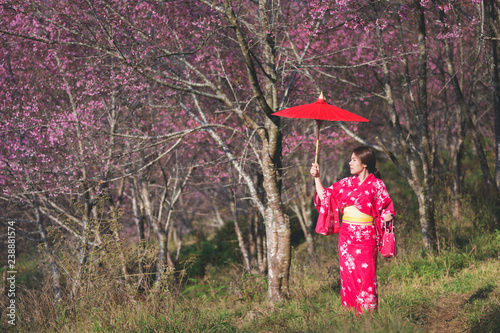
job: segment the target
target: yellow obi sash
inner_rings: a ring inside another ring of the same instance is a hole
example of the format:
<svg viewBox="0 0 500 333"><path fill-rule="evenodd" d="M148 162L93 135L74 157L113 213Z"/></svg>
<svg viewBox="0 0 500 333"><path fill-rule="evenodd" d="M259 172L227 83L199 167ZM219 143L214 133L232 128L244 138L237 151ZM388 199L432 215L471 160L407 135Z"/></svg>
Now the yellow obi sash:
<svg viewBox="0 0 500 333"><path fill-rule="evenodd" d="M374 223L374 218L371 216L360 211L354 206L347 206L349 207L345 207L343 212L342 223L345 223L359 225L373 225Z"/></svg>

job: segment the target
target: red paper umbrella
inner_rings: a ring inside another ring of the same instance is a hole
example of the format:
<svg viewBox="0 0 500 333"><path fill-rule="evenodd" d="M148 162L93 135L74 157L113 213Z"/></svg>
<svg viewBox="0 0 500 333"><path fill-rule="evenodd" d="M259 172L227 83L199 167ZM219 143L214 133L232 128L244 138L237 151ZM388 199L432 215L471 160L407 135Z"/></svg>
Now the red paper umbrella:
<svg viewBox="0 0 500 333"><path fill-rule="evenodd" d="M296 118L315 119L317 123L317 133L316 152L315 163L317 163L319 140L320 127L324 120L333 121L347 121L366 122L370 120L327 103L326 102L322 91L318 99L315 103L300 105L286 109L273 113L273 115L291 118Z"/></svg>

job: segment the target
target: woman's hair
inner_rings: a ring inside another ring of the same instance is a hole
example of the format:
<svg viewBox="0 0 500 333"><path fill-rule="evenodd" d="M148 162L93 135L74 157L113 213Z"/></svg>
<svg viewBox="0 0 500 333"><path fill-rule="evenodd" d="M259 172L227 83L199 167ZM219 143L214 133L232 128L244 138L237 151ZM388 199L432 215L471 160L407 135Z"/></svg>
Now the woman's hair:
<svg viewBox="0 0 500 333"><path fill-rule="evenodd" d="M373 175L377 178L381 178L380 172L377 170L376 165L376 158L374 153L372 149L368 147L364 146L360 146L362 147L354 148L353 153L360 159L361 163L366 165L369 172L375 174Z"/></svg>

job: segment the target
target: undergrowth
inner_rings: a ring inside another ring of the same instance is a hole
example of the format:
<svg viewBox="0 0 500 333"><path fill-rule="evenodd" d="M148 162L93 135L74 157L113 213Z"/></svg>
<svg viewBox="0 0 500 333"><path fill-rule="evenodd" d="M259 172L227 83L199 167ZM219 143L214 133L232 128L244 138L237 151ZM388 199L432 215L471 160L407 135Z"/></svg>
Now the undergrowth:
<svg viewBox="0 0 500 333"><path fill-rule="evenodd" d="M138 277L132 276L127 282L121 273L118 246L111 238L105 240L105 246L89 256L96 259L88 262L80 289L74 298L66 296L58 304L54 300L47 264L34 265L36 253L19 258L19 281L17 301L18 320L16 327L8 326L3 320L0 329L24 332L116 332L120 331L145 332L369 332L425 332L432 324L430 314L440 298L462 294L466 302L456 311L464 318L462 331L485 332L500 331L500 231L487 232L487 221L474 213L466 206L461 218L439 215L439 248L433 253L421 250L421 237L410 215L399 217L396 232L398 243L398 257L390 259L379 257L378 268L379 296L379 312L358 317L340 306L340 288L337 252L337 236L317 237L317 261L309 262L305 244L294 246L290 274L290 295L286 301L272 305L267 301L267 277L249 273L236 263L227 246L220 246L225 252L225 261L201 254L203 249L215 250L213 244L206 243L201 247L191 246L178 269L166 271L160 283L155 286L151 268L146 272L147 282L138 288ZM61 256L59 260L63 272L74 275L75 259ZM153 244L145 244L146 250L143 260L146 266L154 261L156 250ZM134 249L124 250L128 263L134 263L138 252ZM63 277L61 286L65 295L69 294L72 285ZM8 298L3 294L0 300L3 319Z"/></svg>

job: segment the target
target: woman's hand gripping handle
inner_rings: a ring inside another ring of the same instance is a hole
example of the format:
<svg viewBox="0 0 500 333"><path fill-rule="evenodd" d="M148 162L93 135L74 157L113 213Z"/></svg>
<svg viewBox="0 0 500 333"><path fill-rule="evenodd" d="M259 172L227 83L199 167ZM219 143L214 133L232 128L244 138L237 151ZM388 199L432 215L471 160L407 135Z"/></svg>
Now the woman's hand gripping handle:
<svg viewBox="0 0 500 333"><path fill-rule="evenodd" d="M310 174L314 177L315 181L316 191L318 195L321 200L323 199L324 188L321 182L320 177L320 171L319 164L317 163L313 163L310 172Z"/></svg>

